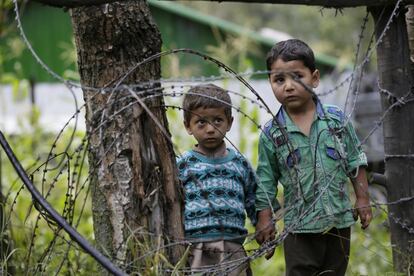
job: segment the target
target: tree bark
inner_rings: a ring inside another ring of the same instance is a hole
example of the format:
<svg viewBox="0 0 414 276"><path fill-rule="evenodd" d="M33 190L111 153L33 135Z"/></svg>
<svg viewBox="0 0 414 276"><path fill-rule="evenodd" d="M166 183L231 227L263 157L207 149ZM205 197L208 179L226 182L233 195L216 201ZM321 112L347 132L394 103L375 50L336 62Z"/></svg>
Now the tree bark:
<svg viewBox="0 0 414 276"><path fill-rule="evenodd" d="M387 114L383 123L384 146L385 156L385 172L387 183L388 202L394 202L388 206L394 265L396 271L408 275L413 273L412 264L414 260L414 213L413 202L411 198L414 194L413 188L414 182L414 161L413 157L414 149L414 132L411 127L414 123L413 78L413 64L411 60L405 20L405 13L402 8L393 20L378 46L377 51L379 80L382 88L386 90L381 93L382 105L384 112L393 107ZM392 13L392 8L375 8L369 10L375 19L377 40L379 39ZM399 103L398 99L405 99Z"/></svg>
<svg viewBox="0 0 414 276"><path fill-rule="evenodd" d="M141 256L173 240L181 240L183 236L182 215L182 193L176 173L174 152L171 144L154 122L152 118L132 96L130 90L126 89L101 93L91 89L83 88L86 105L86 122L89 139L89 160L95 237L98 246L121 267L128 271L134 271L131 265L141 265L134 262L134 256ZM101 88L113 85L116 81L125 76L122 85L131 85L150 80L160 79L160 63L159 59L139 67L127 76L125 75L131 68L146 58L160 52L161 40L159 31L152 19L146 1L124 1L101 6L73 8L71 14L78 56L78 63L82 86ZM135 95L139 97L152 94L156 96L142 100L167 132L167 123L160 90L157 82L145 86L158 91ZM170 246L167 251L170 262L176 263L182 255L183 250L182 246ZM161 244L156 243L161 236Z"/></svg>
<svg viewBox="0 0 414 276"><path fill-rule="evenodd" d="M407 8L408 10L406 14L407 30L409 43L410 53L410 57L412 62L414 62L414 5L408 5Z"/></svg>
<svg viewBox="0 0 414 276"><path fill-rule="evenodd" d="M63 8L64 7L68 8L81 7L99 5L116 2L117 1L121 2L124 1L124 2L127 0L32 0L32 1L44 4L50 6L59 7Z"/></svg>

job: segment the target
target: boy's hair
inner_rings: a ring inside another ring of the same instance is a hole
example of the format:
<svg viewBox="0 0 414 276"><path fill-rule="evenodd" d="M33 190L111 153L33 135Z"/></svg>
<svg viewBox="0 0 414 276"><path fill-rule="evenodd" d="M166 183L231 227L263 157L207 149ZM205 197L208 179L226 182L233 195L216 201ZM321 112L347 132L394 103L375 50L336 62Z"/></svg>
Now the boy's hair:
<svg viewBox="0 0 414 276"><path fill-rule="evenodd" d="M309 68L312 73L316 70L314 53L310 47L304 42L298 39L290 39L276 43L268 53L266 59L267 70L270 71L272 65L277 59L281 59L285 62L296 60L302 61L307 68Z"/></svg>
<svg viewBox="0 0 414 276"><path fill-rule="evenodd" d="M199 85L195 86L188 90L184 97L183 101L184 123L187 124L190 122L193 110L201 107L206 108L225 108L225 113L226 117L230 120L232 116L231 99L228 91L221 88L213 84L206 84L204 85Z"/></svg>

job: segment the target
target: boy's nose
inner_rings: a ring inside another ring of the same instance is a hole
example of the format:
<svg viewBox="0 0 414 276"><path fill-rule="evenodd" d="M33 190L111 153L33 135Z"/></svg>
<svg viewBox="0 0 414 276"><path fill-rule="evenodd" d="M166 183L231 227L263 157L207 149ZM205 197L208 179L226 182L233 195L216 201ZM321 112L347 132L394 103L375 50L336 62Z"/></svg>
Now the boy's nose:
<svg viewBox="0 0 414 276"><path fill-rule="evenodd" d="M215 131L215 127L210 123L207 124L207 129L206 129L208 133L210 133Z"/></svg>
<svg viewBox="0 0 414 276"><path fill-rule="evenodd" d="M288 90L286 91L294 89L295 81L293 79L289 78L287 80L286 78L285 85L285 90Z"/></svg>

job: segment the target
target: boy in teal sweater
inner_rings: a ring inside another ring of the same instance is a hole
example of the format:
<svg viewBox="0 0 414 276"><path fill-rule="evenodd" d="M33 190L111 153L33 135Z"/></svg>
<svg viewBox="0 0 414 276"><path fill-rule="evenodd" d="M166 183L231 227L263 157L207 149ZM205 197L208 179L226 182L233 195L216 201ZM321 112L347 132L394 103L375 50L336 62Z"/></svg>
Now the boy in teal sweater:
<svg viewBox="0 0 414 276"><path fill-rule="evenodd" d="M250 271L243 245L247 232L245 225L245 211L254 225L256 220L255 201L255 192L257 185L257 177L249 162L238 152L231 148L227 148L223 139L233 123L231 100L227 91L212 84L194 86L186 94L183 101L184 119L184 125L188 133L197 140L197 144L190 150L182 154L178 159L179 177L184 187L185 195L185 203L184 220L186 240L192 243L191 250L190 263L192 272L215 273L230 275L249 275Z"/></svg>

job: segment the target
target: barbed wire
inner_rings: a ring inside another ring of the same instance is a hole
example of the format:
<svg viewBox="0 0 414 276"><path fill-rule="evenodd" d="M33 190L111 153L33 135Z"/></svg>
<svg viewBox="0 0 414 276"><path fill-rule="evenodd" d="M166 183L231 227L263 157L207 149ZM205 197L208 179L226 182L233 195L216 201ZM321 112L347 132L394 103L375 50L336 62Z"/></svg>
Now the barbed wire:
<svg viewBox="0 0 414 276"><path fill-rule="evenodd" d="M274 117L271 110L259 95L242 77L271 73L267 71L259 71L244 73L237 73L216 59L190 49L175 49L152 56L135 66L129 71L113 82L113 87L100 88L86 87L65 79L54 72L40 59L27 39L20 21L17 0L13 0L15 5L16 19L21 36L32 55L41 66L51 75L65 85L74 96L74 87L93 91L97 93L113 93L119 91L128 91L130 95L125 95L115 100L118 102L126 99L131 101L120 109L107 114L102 113L100 123L83 138L80 146L76 149L74 154L68 154L69 150L73 144L79 112L86 106L78 107L75 96L75 113L63 127L54 140L45 162L32 173L32 183L36 172L42 172L40 184L43 189L49 179L46 173L57 170L57 174L49 184L46 193L42 196L46 201L65 171L67 178L66 182L68 185L63 208L63 217L72 225L74 217L75 204L81 192L86 186L89 192L89 176L95 172L96 168L90 168L90 172L80 186L82 166L76 166L81 158L84 165L87 150L86 141L91 134L99 131L103 134L104 125L114 120L115 117L135 105L139 105L144 109L161 131L164 137L173 145L175 152L179 153L177 145L171 140L167 131L146 106L145 101L153 97L167 97L178 98L184 94L183 89L192 87L196 83L202 83L227 79L236 79L248 88L257 99L229 90L232 95L250 103L255 106L266 111L270 116ZM164 56L178 53L192 54L200 56L214 63L219 67L230 73L230 77L226 75L194 78L188 79L160 79L127 86L122 84L124 79L141 65ZM206 274L213 273L224 274L233 270L247 262L253 261L282 243L288 232L294 230L294 223L291 229L286 229L279 234L274 241L252 250L249 256L237 260L227 261L215 266L205 266L199 271ZM54 233L54 237L37 263L49 262L52 257L51 253L58 237L65 241L69 247L74 246L71 240L65 239L61 232L62 228L57 227L55 220L34 202L35 207L38 211L26 261L30 263L29 258L33 248L40 218L44 218L48 226ZM353 71L348 78L333 89L318 94L318 96L324 96L338 91L340 87L349 82L351 86L357 78L355 95L359 93L359 85L364 67L369 61L370 57L381 41L396 14L401 1L398 1L392 14L387 24L376 43L367 49L365 56L361 63L355 65ZM388 91L380 88L380 93L385 93L395 101L381 116L373 129L361 141L361 145L366 143L367 139L379 128L388 112L413 100L411 91L402 97L397 97ZM58 154L54 153L58 143L62 140L62 135L72 120L75 120L75 127L63 152ZM155 255L162 248L180 245L191 245L187 240L176 241L176 237L165 237L172 242L163 246L150 251L140 259ZM261 125L239 107L231 104L232 109L237 113L248 118L251 124L263 131ZM414 233L413 226L391 213L387 215L410 233ZM310 204L315 204L333 182L335 174L332 174L327 186ZM412 154L398 154L394 155L386 155L385 158L413 158ZM413 200L408 197L381 205L388 206ZM111 95L104 106L104 110L110 110L114 104ZM158 106L162 108L182 110L179 105L169 105ZM12 202L11 209L13 209L23 187L22 185ZM360 47L360 43L367 19L365 17L358 45L357 57ZM175 92L177 85L166 85L170 83L189 83L180 86L181 92ZM347 115L348 120L355 111L355 100L350 111ZM115 141L122 136L122 132L114 138L109 146L108 150L114 145ZM300 218L306 215L311 210L304 210L295 223L300 223ZM244 237L250 242L255 238L256 234L249 234ZM156 84L161 84L166 86L146 89L141 89ZM75 227L80 224L83 211L80 211ZM190 268L181 268L180 273L191 273ZM61 156L65 156L58 163L48 165ZM71 172L71 166L79 167L79 172ZM139 234L154 236L151 232L146 231ZM77 160L73 166L70 161L73 157ZM65 260L63 259L57 271L60 271ZM35 271L44 271L41 267L36 266ZM375 203L370 206L377 207L381 204ZM173 272L168 267L164 272ZM355 209L348 209L341 212L353 211ZM81 209L85 208L86 200L85 200ZM163 92L170 89L173 92ZM288 206L285 208L294 208L294 206ZM152 94L155 92L162 92L158 94ZM29 271L27 265L26 275ZM329 171L324 173L329 176ZM299 198L296 204L300 204ZM136 92L138 88L142 91ZM318 219L325 219L323 216ZM69 251L65 252L66 257ZM358 73L358 78L354 77ZM338 214L332 214L333 217ZM232 145L237 149L236 145Z"/></svg>

